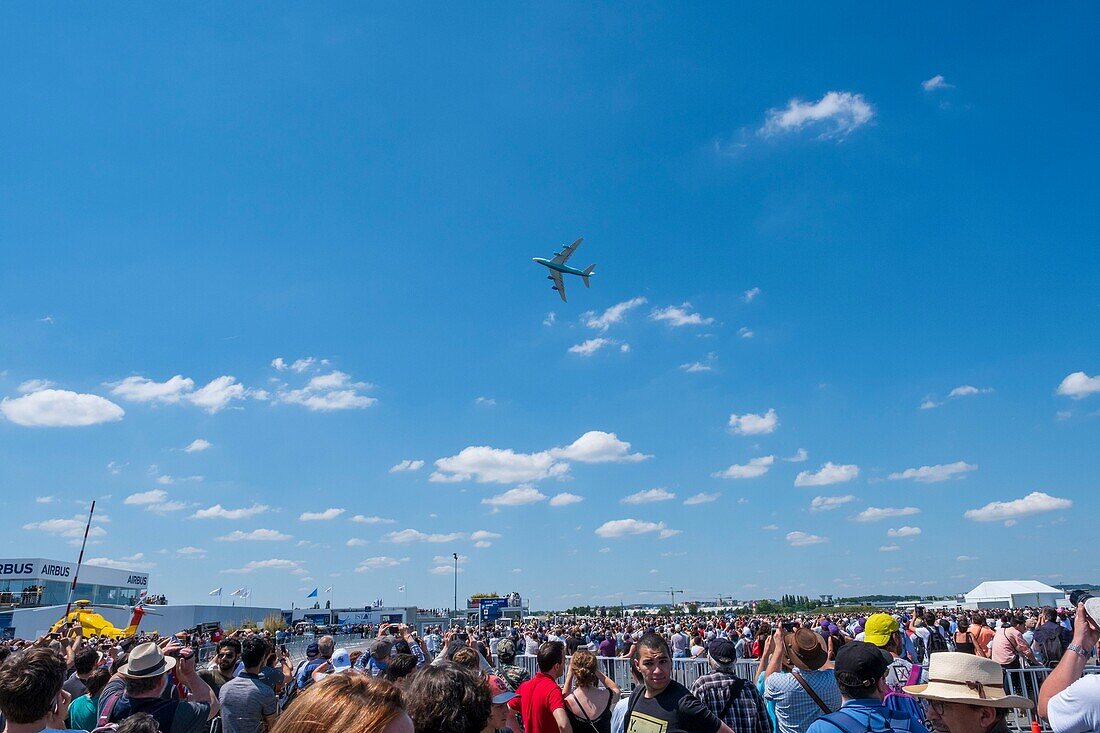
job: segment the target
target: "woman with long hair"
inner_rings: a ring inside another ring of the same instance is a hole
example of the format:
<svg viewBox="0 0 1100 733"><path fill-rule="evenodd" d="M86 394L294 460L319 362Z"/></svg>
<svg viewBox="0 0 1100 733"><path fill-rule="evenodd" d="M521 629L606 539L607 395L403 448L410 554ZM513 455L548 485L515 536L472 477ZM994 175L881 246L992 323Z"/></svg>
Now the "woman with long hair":
<svg viewBox="0 0 1100 733"><path fill-rule="evenodd" d="M605 675L600 669L595 655L588 650L578 649L571 657L569 671L565 682L566 702L566 712L575 733L610 733L611 727L612 708L621 695L621 691L614 681ZM605 689L598 687L602 681ZM571 692L570 689L573 684L577 685Z"/></svg>
<svg viewBox="0 0 1100 733"><path fill-rule="evenodd" d="M312 685L297 697L293 706L284 711L271 733L384 733L414 733L413 722L406 713L401 691L389 682L361 674L333 674Z"/></svg>

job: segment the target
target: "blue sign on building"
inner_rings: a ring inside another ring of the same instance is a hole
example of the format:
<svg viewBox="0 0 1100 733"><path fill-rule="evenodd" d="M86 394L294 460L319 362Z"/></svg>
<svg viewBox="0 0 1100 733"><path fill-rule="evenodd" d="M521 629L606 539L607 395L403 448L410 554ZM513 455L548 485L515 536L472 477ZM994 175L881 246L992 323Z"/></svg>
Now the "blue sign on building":
<svg viewBox="0 0 1100 733"><path fill-rule="evenodd" d="M479 615L482 621L492 621L500 619L502 615L500 610L508 606L508 599L504 598L483 598L478 600L479 608Z"/></svg>

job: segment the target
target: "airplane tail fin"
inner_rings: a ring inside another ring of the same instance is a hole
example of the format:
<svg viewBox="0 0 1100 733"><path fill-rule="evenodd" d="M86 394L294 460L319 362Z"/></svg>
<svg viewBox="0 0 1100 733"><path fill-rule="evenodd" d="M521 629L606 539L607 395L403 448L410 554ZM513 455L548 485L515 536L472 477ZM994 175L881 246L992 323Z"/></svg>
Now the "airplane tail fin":
<svg viewBox="0 0 1100 733"><path fill-rule="evenodd" d="M594 273L595 263L586 268L583 272L582 277L585 287L590 287L589 277Z"/></svg>

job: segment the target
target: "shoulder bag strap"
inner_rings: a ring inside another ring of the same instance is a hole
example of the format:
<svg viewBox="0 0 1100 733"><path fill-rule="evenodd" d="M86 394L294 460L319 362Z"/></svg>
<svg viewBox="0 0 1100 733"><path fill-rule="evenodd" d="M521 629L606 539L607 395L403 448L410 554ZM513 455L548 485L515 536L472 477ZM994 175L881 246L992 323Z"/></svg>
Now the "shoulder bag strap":
<svg viewBox="0 0 1100 733"><path fill-rule="evenodd" d="M124 692L120 691L107 699L104 705L102 714L99 716L98 725L100 728L110 722L110 718L117 702L121 699Z"/></svg>
<svg viewBox="0 0 1100 733"><path fill-rule="evenodd" d="M725 704L718 715L719 720L725 722L725 717L736 699L741 693L743 688L744 682L741 678L735 677L730 689L729 695Z"/></svg>
<svg viewBox="0 0 1100 733"><path fill-rule="evenodd" d="M923 669L921 665L915 664L911 665L907 681L907 686L911 686L919 684L921 674Z"/></svg>
<svg viewBox="0 0 1100 733"><path fill-rule="evenodd" d="M791 674L823 712L826 714L833 712L824 702L821 698L812 688L806 680L802 676L796 668L792 667Z"/></svg>

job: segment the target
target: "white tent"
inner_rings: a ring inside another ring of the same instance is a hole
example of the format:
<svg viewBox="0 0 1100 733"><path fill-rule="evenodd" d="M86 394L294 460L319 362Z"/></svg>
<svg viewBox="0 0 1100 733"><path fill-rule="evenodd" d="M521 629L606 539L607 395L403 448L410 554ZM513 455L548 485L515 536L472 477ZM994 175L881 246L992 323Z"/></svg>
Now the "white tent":
<svg viewBox="0 0 1100 733"><path fill-rule="evenodd" d="M965 606L969 608L1008 608L1048 606L1057 606L1059 601L1066 597L1065 592L1035 580L1009 580L1005 581L984 581L965 595Z"/></svg>

